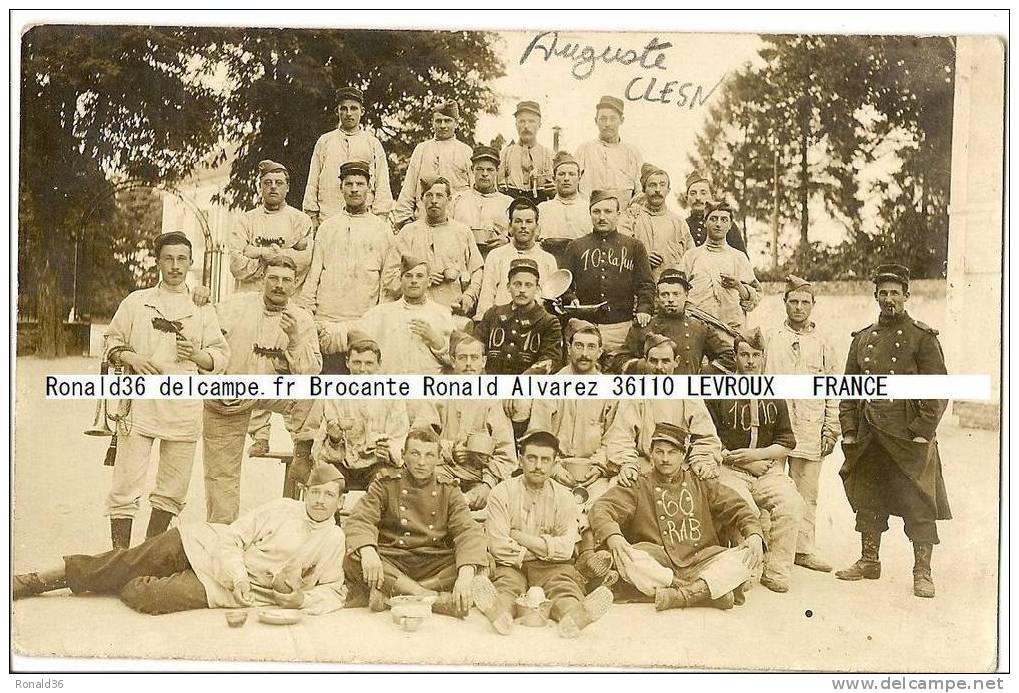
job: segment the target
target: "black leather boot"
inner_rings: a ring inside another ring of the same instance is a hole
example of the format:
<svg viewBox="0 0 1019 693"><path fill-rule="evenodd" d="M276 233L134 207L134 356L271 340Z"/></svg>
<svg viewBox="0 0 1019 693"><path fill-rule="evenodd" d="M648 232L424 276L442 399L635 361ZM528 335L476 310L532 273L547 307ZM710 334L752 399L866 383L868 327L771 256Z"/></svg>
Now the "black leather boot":
<svg viewBox="0 0 1019 693"><path fill-rule="evenodd" d="M133 521L132 518L110 518L112 549L128 549L130 545Z"/></svg>
<svg viewBox="0 0 1019 693"><path fill-rule="evenodd" d="M933 545L913 543L914 550L913 591L915 596L925 598L933 598L935 594L935 587L932 579L931 564Z"/></svg>
<svg viewBox="0 0 1019 693"><path fill-rule="evenodd" d="M861 558L852 565L845 569L836 571L835 575L838 579L852 581L864 579L880 579L881 568L879 557L881 534L877 532L868 531L861 533Z"/></svg>
<svg viewBox="0 0 1019 693"><path fill-rule="evenodd" d="M153 537L166 531L170 521L174 518L174 514L158 508L152 508L150 518L146 532L146 539Z"/></svg>

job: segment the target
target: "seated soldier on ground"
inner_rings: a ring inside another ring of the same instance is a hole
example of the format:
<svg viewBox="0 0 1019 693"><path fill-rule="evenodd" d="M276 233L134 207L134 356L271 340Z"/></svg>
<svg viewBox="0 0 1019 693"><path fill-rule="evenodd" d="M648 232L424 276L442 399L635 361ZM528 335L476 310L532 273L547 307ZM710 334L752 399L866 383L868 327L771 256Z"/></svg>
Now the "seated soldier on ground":
<svg viewBox="0 0 1019 693"><path fill-rule="evenodd" d="M756 514L737 493L713 479L703 479L692 471L687 454L688 431L669 423L658 423L651 437L652 472L629 487L613 486L592 507L589 516L597 543L608 547L621 579L613 587L618 600L654 602L656 610L702 606L726 609L744 602L741 587L762 559L763 551L762 531ZM723 548L719 538L725 532L742 537L743 543L737 548Z"/></svg>
<svg viewBox="0 0 1019 693"><path fill-rule="evenodd" d="M508 635L513 627L513 603L531 587L540 587L551 601L551 618L557 622L560 636L570 638L578 636L581 630L604 615L611 605L614 596L606 586L600 586L585 597L584 581L573 565L574 548L579 538L578 523L579 509L572 493L550 477L558 454L558 441L555 435L546 430L533 429L521 439L523 474L498 484L489 496L488 511L485 525L495 566L493 581L484 576L476 577L472 590L475 604L489 619L499 634Z"/></svg>
<svg viewBox="0 0 1019 693"><path fill-rule="evenodd" d="M390 478L377 477L352 512L346 525L348 551L345 566L356 589L368 591L368 606L374 611L385 610L388 598L397 595L435 596L432 611L464 619L470 609L472 582L476 574L488 566L487 542L482 527L473 520L463 495L454 483L436 479L436 467L441 459L439 438L431 430L410 430L403 451L404 469Z"/></svg>
<svg viewBox="0 0 1019 693"><path fill-rule="evenodd" d="M87 592L117 594L129 607L147 614L162 614L193 609L222 607L237 608L267 604L321 615L343 607L346 596L343 570L344 534L332 519L345 494L343 477L330 465L316 465L308 478L304 501L281 498L258 507L228 525L210 523L184 524L154 536L131 549L117 549L96 555L65 555L62 567L14 576L14 600L66 587L76 594Z"/></svg>

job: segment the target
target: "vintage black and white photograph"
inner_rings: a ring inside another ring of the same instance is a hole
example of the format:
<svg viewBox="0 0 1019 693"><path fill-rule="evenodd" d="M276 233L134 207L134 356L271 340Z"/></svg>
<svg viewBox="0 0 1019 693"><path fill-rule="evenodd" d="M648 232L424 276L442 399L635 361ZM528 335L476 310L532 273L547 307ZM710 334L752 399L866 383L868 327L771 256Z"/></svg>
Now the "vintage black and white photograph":
<svg viewBox="0 0 1019 693"><path fill-rule="evenodd" d="M345 24L342 14L276 14L277 27L237 14L211 22L192 12L183 20L132 21L130 13L15 26L12 108L17 264L11 495L11 656L26 671L73 659L83 668L117 669L105 660L135 660L135 671L163 661L300 664L693 669L770 672L997 672L999 661L1001 450L1002 296L1006 49L1001 35L885 31L878 11L868 32L694 32L647 17L642 30L578 30L559 15L528 29L468 28L451 13L426 28ZM428 375L967 374L990 376L992 399L525 399L401 399L366 390L353 398L253 399L225 391L222 399L46 399L47 374Z"/></svg>

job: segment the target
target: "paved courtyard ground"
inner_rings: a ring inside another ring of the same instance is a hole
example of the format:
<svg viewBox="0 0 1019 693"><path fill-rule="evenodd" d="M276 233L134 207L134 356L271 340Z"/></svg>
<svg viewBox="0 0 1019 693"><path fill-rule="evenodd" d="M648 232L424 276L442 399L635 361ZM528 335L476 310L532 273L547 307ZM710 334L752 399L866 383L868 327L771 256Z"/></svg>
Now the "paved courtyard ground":
<svg viewBox="0 0 1019 693"><path fill-rule="evenodd" d="M618 605L576 641L559 640L554 629L518 628L511 637L497 636L477 611L464 622L440 616L428 620L417 633L401 632L386 615L353 608L283 627L260 624L252 617L242 629L228 629L222 612L206 610L154 617L134 613L112 596L71 597L66 591L18 602L13 607L12 640L15 653L40 657L156 658L351 663L414 663L440 665L622 666L699 668L870 671L985 671L996 664L999 489L998 432L962 430L949 413L938 432L954 520L940 525L942 543L933 554L937 598L923 601L911 595L912 551L895 519L882 547L883 577L878 581L847 583L796 567L791 592L780 596L757 586L745 606L724 613L704 608L655 614L652 605ZM47 565L64 553L98 552L109 548L108 523L101 514L112 471L101 463L108 440L80 434L92 419L92 402L45 402L40 394L45 373L96 373L98 362L82 358L50 362L18 358L12 546L14 571L21 572ZM821 554L840 567L858 556L858 536L836 472L843 460L838 450L824 462L817 533ZM267 460L245 461L242 490L242 510L278 496L283 468ZM204 508L200 446L183 521L202 521ZM143 538L147 514L146 506L135 526L135 544ZM834 320L849 323L837 304L827 306ZM287 445L277 419L273 443ZM854 298L852 308L865 308Z"/></svg>

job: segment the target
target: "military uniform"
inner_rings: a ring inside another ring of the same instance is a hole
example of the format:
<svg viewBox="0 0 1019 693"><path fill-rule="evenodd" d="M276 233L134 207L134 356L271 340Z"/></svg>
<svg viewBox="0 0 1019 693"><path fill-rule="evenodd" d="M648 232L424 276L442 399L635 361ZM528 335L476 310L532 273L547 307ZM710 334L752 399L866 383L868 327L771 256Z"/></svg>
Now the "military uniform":
<svg viewBox="0 0 1019 693"><path fill-rule="evenodd" d="M632 324L621 349L609 358L612 372L627 373L641 373L646 370L643 355L644 341L649 334L659 334L669 338L677 345L676 356L677 364L673 374L680 375L695 375L701 372L703 357L707 355L709 362L726 371L732 372L735 367L732 343L723 339L718 332L701 321L684 314L673 316L657 313L645 328Z"/></svg>
<svg viewBox="0 0 1019 693"><path fill-rule="evenodd" d="M485 344L487 359L486 372L494 374L520 374L536 363L548 360L558 365L562 359L562 333L560 321L535 302L529 306L519 307L512 303L491 307L485 314L477 327L477 337Z"/></svg>
<svg viewBox="0 0 1019 693"><path fill-rule="evenodd" d="M356 581L364 581L358 551L367 546L375 547L382 561L386 581L381 591L391 595L397 578L405 576L434 591L450 591L455 581L459 568L466 565L488 566L487 541L481 526L473 520L464 497L453 481L439 481L434 477L421 483L403 470L388 478L376 478L356 506L346 524L347 545L346 574Z"/></svg>
<svg viewBox="0 0 1019 693"><path fill-rule="evenodd" d="M870 529L883 533L887 528L887 516L894 515L903 517L907 536L916 543L938 543L935 520L951 519L936 438L936 427L947 406L943 400L843 400L840 404L840 421L844 436L855 436L856 443L843 443L846 459L841 471L848 500L857 514L857 532ZM891 319L884 318L855 333L850 347L845 374L946 374L946 369L937 331L904 313ZM923 437L928 442L913 442L914 437Z"/></svg>

